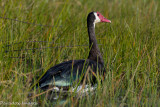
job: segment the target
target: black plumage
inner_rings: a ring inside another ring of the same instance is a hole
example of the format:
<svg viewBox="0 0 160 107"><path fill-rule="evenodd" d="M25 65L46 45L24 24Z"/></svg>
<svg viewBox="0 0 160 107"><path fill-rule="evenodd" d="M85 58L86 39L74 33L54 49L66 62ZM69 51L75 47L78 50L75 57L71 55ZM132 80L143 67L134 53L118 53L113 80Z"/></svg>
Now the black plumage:
<svg viewBox="0 0 160 107"><path fill-rule="evenodd" d="M50 86L54 86L61 87L69 88L72 84L72 83L76 81L77 83L79 82L79 78L82 77L81 83L82 82L84 77L87 70L91 70L89 71L91 75L93 75L92 80L91 80L93 84L96 82L96 79L94 75L93 74L94 73L96 74L97 71L101 71L100 72L103 70L104 72L103 64L98 64L97 66L97 62L93 61L94 60L90 60L86 59L88 60L72 60L64 62L54 66L55 67L51 67L41 79L40 78L39 85L41 89L46 89Z"/></svg>
<svg viewBox="0 0 160 107"><path fill-rule="evenodd" d="M77 82L81 79L79 78L82 77L82 80L79 82L82 82L85 74L88 69L89 68L90 68L92 80L91 81L93 85L96 81L96 77L92 74L97 74L97 72L102 75L106 72L104 66L104 62L102 56L98 47L95 35L95 23L97 20L95 14L97 14L97 12L90 12L87 18L87 23L89 39L89 47L90 51L87 60L81 59L83 60L72 60L61 63L54 66L49 69L39 81L39 82L36 86L41 88L42 89L46 89L51 86L62 87L68 87L72 86L73 82Z"/></svg>

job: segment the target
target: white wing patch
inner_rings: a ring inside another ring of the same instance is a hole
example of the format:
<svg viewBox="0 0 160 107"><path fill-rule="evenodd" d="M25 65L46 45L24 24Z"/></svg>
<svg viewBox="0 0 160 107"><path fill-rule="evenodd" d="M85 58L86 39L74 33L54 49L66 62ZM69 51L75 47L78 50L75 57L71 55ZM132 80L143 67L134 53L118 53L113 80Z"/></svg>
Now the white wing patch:
<svg viewBox="0 0 160 107"><path fill-rule="evenodd" d="M86 93L94 91L97 87L97 84L93 85L95 86L85 85L84 87L81 85L80 85L76 87L71 87L70 90L66 91L68 90L63 90L63 88L59 88L55 86L55 88L54 86L52 91L55 92L62 92L60 91L65 92L74 92L78 93L78 92L82 93Z"/></svg>
<svg viewBox="0 0 160 107"><path fill-rule="evenodd" d="M97 87L97 85L92 86L86 85L84 87L81 85L77 86L79 87L72 87L70 91L73 92L77 91L75 92L79 93L78 92L82 93L86 93L94 91Z"/></svg>
<svg viewBox="0 0 160 107"><path fill-rule="evenodd" d="M77 87L71 87L70 90L66 91L68 90L63 90L63 88L54 87L52 90L52 92L55 92L53 96L51 97L55 100L57 100L60 96L62 98L63 97L63 93L73 92L77 93L77 95L85 96L89 94L92 94L93 96L95 89L96 91L97 85L97 84L93 86L87 85L84 86L80 85ZM61 93L61 95L57 93L57 92Z"/></svg>

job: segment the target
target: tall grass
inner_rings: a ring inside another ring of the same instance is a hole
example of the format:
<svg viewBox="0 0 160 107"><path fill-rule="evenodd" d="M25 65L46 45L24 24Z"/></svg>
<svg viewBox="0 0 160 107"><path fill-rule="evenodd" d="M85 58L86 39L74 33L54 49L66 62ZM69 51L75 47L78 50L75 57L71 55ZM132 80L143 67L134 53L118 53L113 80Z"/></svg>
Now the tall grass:
<svg viewBox="0 0 160 107"><path fill-rule="evenodd" d="M89 95L84 98L74 99L71 97L62 105L83 106L156 106L160 106L160 28L160 0L111 0L96 1L70 0L22 0L0 0L0 17L5 17L0 19L0 47L1 51L0 58L0 101L6 102L6 106L10 102L30 102L28 95L30 92L31 83L35 83L41 75L54 65L68 60L77 59L86 59L89 53L88 44L88 37L86 25L86 18L89 12L94 11L98 11L113 22L110 24L101 23L96 25L96 37L103 56L107 73L106 77L99 89L96 91L94 96ZM36 102L42 105L51 105L53 102L46 99L46 93L43 93L40 89L38 93L33 90L33 97L32 102ZM29 23L20 22L15 20L25 21ZM3 19L4 18L11 18L16 20ZM34 41L47 41L45 42L32 42ZM46 25L50 26L41 26L36 24Z"/></svg>

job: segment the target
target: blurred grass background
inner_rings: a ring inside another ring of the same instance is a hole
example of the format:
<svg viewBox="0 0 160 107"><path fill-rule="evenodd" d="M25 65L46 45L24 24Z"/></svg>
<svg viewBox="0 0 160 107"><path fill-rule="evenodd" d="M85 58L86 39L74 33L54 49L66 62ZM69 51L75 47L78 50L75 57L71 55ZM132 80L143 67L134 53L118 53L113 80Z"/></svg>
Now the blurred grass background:
<svg viewBox="0 0 160 107"><path fill-rule="evenodd" d="M0 57L0 101L9 102L29 102L30 100L28 96L32 81L34 84L42 74L48 69L56 64L69 60L76 59L86 59L89 53L88 42L88 37L86 19L89 12L94 11L98 11L113 22L110 24L101 23L96 25L96 37L105 62L105 66L108 72L106 78L101 87L104 87L96 91L95 97L88 96L85 98L81 98L78 100L71 100L71 105L74 106L132 106L156 106L160 105L160 20L160 0L100 0L98 1L84 0L11 0L0 0L0 48L1 52ZM43 105L49 105L53 102L46 100L45 93L38 98L34 97L31 101L39 102ZM37 94L33 90L35 97ZM48 26L41 26L46 25Z"/></svg>

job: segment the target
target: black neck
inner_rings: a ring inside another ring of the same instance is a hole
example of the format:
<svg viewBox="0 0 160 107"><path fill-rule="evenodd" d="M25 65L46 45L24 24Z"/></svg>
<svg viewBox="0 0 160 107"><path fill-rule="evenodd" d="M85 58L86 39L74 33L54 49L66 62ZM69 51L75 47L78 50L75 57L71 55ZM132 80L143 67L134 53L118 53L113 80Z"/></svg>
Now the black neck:
<svg viewBox="0 0 160 107"><path fill-rule="evenodd" d="M92 60L97 61L102 64L104 63L102 56L98 47L95 35L95 30L94 25L92 21L87 20L88 33L89 37L89 47L90 51L89 54L88 59Z"/></svg>

